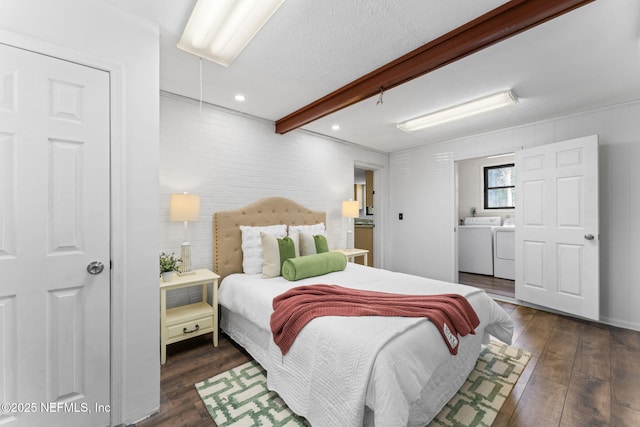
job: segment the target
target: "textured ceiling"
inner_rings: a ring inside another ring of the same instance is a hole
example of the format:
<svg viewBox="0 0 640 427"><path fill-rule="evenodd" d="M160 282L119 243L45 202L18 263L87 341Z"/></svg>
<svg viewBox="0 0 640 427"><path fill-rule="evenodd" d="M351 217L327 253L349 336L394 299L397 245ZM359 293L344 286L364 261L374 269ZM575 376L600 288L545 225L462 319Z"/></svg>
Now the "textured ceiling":
<svg viewBox="0 0 640 427"><path fill-rule="evenodd" d="M640 98L640 3L636 0L599 0L385 93L382 106L372 98L309 124L304 129L383 151L394 151L587 110ZM506 2L494 0L475 1L461 0L322 0L287 0L229 68L203 60L203 101L275 121L429 41ZM198 58L175 48L195 0L104 0L109 3L157 23L161 30L160 89L198 99L200 95ZM519 106L411 134L397 130L394 123L414 116L512 87L520 99ZM235 102L234 97L238 92L247 96L244 103ZM331 129L333 123L341 124L339 132Z"/></svg>

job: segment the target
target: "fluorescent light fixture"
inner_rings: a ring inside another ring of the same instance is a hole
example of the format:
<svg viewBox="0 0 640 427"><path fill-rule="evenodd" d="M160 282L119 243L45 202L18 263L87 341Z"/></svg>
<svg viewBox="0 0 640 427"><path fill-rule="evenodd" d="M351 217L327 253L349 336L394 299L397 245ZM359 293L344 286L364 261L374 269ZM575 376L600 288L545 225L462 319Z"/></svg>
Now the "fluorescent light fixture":
<svg viewBox="0 0 640 427"><path fill-rule="evenodd" d="M225 66L229 66L237 56L246 46L285 0L198 0L193 10L177 47L183 50Z"/></svg>
<svg viewBox="0 0 640 427"><path fill-rule="evenodd" d="M517 98L511 90L508 90L445 109L405 121L397 124L398 128L406 132L412 132L478 114L504 107L517 104L518 102Z"/></svg>
<svg viewBox="0 0 640 427"><path fill-rule="evenodd" d="M238 94L234 97L236 101L240 102L244 102L246 99L246 97L245 96L241 94Z"/></svg>
<svg viewBox="0 0 640 427"><path fill-rule="evenodd" d="M516 153L510 152L512 153L507 153L495 155L489 156L485 158L489 159L492 159L504 157L511 156L512 156Z"/></svg>

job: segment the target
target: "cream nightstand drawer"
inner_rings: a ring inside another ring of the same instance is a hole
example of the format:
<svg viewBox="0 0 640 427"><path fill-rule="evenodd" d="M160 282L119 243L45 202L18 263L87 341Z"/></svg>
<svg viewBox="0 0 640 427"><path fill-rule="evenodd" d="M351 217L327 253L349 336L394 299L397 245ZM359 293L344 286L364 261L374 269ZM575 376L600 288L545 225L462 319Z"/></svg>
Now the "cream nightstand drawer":
<svg viewBox="0 0 640 427"><path fill-rule="evenodd" d="M213 316L209 316L203 318L197 319L167 327L167 339L168 343L178 337L177 341L211 331L213 327Z"/></svg>

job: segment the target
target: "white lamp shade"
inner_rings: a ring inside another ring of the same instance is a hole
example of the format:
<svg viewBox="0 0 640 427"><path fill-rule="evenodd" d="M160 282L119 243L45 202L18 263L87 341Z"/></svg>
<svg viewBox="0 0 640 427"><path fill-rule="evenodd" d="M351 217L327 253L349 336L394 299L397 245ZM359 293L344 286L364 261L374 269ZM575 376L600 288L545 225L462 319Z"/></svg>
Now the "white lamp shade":
<svg viewBox="0 0 640 427"><path fill-rule="evenodd" d="M170 221L195 221L199 219L200 213L200 199L198 195L190 194L171 194L170 203Z"/></svg>
<svg viewBox="0 0 640 427"><path fill-rule="evenodd" d="M349 200L351 201L343 201L342 204L342 216L348 218L357 218L359 215L359 206L358 201L353 201Z"/></svg>

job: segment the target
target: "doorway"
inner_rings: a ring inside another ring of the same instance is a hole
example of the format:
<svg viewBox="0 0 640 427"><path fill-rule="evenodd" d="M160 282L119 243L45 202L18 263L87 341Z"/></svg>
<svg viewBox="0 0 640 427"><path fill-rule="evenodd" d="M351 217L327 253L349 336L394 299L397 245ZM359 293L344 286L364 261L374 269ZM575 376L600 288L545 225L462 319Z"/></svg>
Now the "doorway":
<svg viewBox="0 0 640 427"><path fill-rule="evenodd" d="M353 200L358 201L359 212L359 216L354 219L354 248L369 250L368 261L369 266L375 266L374 245L375 213L375 185L374 183L375 171L367 168L354 167L354 195ZM365 263L362 257L356 257L355 262L361 264Z"/></svg>
<svg viewBox="0 0 640 427"><path fill-rule="evenodd" d="M513 223L516 213L509 198L510 194L506 184L516 179L510 175L499 184L493 183L496 172L505 175L509 165L513 165L515 158L513 153L460 160L456 162L456 200L458 225L457 240L458 282L483 289L491 294L515 299L515 252L513 248L514 228L504 225ZM505 196L501 202L495 198L501 195ZM492 193L497 188L501 194Z"/></svg>

